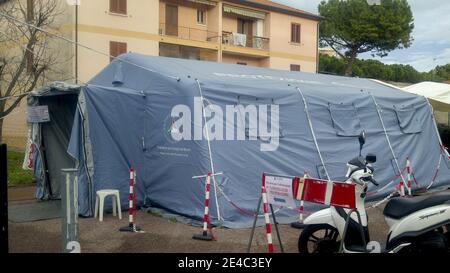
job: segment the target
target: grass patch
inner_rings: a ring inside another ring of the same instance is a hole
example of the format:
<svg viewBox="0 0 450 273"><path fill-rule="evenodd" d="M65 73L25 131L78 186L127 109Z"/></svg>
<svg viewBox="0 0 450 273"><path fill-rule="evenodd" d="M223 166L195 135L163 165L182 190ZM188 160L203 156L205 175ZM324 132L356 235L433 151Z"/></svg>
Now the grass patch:
<svg viewBox="0 0 450 273"><path fill-rule="evenodd" d="M158 212L153 211L149 211L150 214L157 217L162 217L162 214Z"/></svg>
<svg viewBox="0 0 450 273"><path fill-rule="evenodd" d="M24 153L12 151L7 151L8 165L8 186L21 186L34 185L35 181L31 171L25 170L22 169L22 165L24 157Z"/></svg>

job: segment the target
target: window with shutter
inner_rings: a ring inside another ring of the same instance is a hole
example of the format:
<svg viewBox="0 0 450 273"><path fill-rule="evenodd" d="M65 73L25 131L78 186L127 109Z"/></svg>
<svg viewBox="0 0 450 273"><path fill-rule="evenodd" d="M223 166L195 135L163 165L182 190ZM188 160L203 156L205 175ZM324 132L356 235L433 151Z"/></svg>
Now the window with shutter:
<svg viewBox="0 0 450 273"><path fill-rule="evenodd" d="M123 14L127 14L127 0L110 0L110 12L112 13Z"/></svg>
<svg viewBox="0 0 450 273"><path fill-rule="evenodd" d="M300 24L292 23L291 26L291 42L296 43L300 43L301 41L301 26Z"/></svg>
<svg viewBox="0 0 450 273"><path fill-rule="evenodd" d="M205 25L206 23L206 12L203 10L197 10L197 23L200 24Z"/></svg>
<svg viewBox="0 0 450 273"><path fill-rule="evenodd" d="M300 65L296 64L291 64L290 67L290 71L300 71L301 68Z"/></svg>
<svg viewBox="0 0 450 273"><path fill-rule="evenodd" d="M116 57L122 54L127 52L127 43L120 42L110 41L110 62L113 61L114 57Z"/></svg>

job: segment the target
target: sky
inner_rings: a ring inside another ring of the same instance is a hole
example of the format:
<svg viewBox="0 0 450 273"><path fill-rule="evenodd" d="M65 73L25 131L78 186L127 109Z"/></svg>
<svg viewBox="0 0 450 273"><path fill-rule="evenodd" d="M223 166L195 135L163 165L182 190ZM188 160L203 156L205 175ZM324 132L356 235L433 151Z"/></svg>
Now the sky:
<svg viewBox="0 0 450 273"><path fill-rule="evenodd" d="M450 63L450 1L446 0L408 0L413 13L415 27L412 34L414 40L411 46L406 49L398 49L390 52L388 56L381 58L377 57L373 58L369 53L362 54L358 57L366 59L377 59L387 64L408 64L412 66L417 70L423 72L431 70L437 65L442 65ZM321 0L273 0L271 1L284 4L307 11L318 14L318 6Z"/></svg>

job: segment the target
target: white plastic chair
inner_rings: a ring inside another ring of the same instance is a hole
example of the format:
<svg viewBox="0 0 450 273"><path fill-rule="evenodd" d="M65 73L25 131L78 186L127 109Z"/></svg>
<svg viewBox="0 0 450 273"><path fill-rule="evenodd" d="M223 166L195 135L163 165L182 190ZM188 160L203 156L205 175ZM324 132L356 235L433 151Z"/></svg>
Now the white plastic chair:
<svg viewBox="0 0 450 273"><path fill-rule="evenodd" d="M120 194L118 190L106 189L105 190L101 190L97 191L96 195L95 212L95 216L94 214L95 219L99 215L99 220L101 223L103 220L104 204L106 196L111 196L112 198L113 216L116 216L116 211L118 210L119 219L122 219L120 200ZM99 213L99 209L100 211L100 215Z"/></svg>

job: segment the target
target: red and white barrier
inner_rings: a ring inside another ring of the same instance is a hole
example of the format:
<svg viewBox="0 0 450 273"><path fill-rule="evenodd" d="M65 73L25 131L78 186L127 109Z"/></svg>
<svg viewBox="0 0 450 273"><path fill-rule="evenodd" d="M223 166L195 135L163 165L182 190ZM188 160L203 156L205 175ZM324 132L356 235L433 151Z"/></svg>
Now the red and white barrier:
<svg viewBox="0 0 450 273"><path fill-rule="evenodd" d="M197 234L193 235L193 239L209 241L213 240L217 240L216 239L212 233L212 231L210 227L209 210L210 191L211 183L211 179L212 175L210 171L206 176L205 191L205 199L204 204L205 206L203 220L203 230L202 234ZM199 176L197 177L192 177L195 178L200 178L205 176ZM210 234L208 234L208 229L210 230Z"/></svg>
<svg viewBox="0 0 450 273"><path fill-rule="evenodd" d="M28 160L27 169L29 170L33 170L34 167L33 164L35 149L35 144L33 143L31 143L30 148L28 155Z"/></svg>
<svg viewBox="0 0 450 273"><path fill-rule="evenodd" d="M128 210L129 214L129 225L126 227L120 228L120 231L137 232L141 230L140 228L136 226L136 192L135 188L136 184L136 172L133 168L129 168L129 206Z"/></svg>
<svg viewBox="0 0 450 273"><path fill-rule="evenodd" d="M266 229L266 233L268 245L268 251L269 253L273 253L273 242L272 238L270 221L269 214L268 210L269 210L268 206L268 201L266 189L264 185L262 186L262 190L263 206L264 214Z"/></svg>
<svg viewBox="0 0 450 273"><path fill-rule="evenodd" d="M273 205L283 207L290 202L286 199L292 199L293 187L292 181L296 177L275 175L263 173L262 177L261 194L259 198L258 204L254 214L253 225L247 250L248 254L250 251L257 223L260 213L261 204L262 202L266 231L268 253L273 253L274 251L269 211L269 206L279 244L281 253L284 253L284 251L278 227L278 223L275 216L275 212L273 209ZM294 206L289 206L290 208L295 207L295 202L293 199ZM274 185L278 186L276 192ZM288 193L286 196L286 189Z"/></svg>
<svg viewBox="0 0 450 273"><path fill-rule="evenodd" d="M301 178L299 179L294 179L293 184L294 198L300 201L304 201L346 208L351 209L356 208L355 189L355 185L351 183L323 180L324 179L306 178Z"/></svg>
<svg viewBox="0 0 450 273"><path fill-rule="evenodd" d="M134 227L135 223L134 221L135 219L135 212L134 214L135 205L134 207L135 201L135 193L134 189L135 183L135 172L133 168L130 169L129 186L129 225L130 227Z"/></svg>
<svg viewBox="0 0 450 273"><path fill-rule="evenodd" d="M304 200L300 200L300 204L299 211L300 211L299 215L299 219L300 223L302 223L304 218ZM306 172L305 170L303 178L305 179L309 177L307 170Z"/></svg>
<svg viewBox="0 0 450 273"><path fill-rule="evenodd" d="M408 195L411 196L412 194L412 188L411 190L412 185L411 174L412 173L411 170L411 166L409 158L408 157L406 162L407 174L407 183Z"/></svg>
<svg viewBox="0 0 450 273"><path fill-rule="evenodd" d="M404 181L402 180L400 180L399 189L400 187L400 194L402 197L405 196L405 192Z"/></svg>
<svg viewBox="0 0 450 273"><path fill-rule="evenodd" d="M205 207L204 212L204 216L203 221L204 219L203 228L203 235L206 236L207 236L207 231L209 220L209 207L210 189L210 185L211 173L208 173L206 180L205 191L205 203L204 201Z"/></svg>

